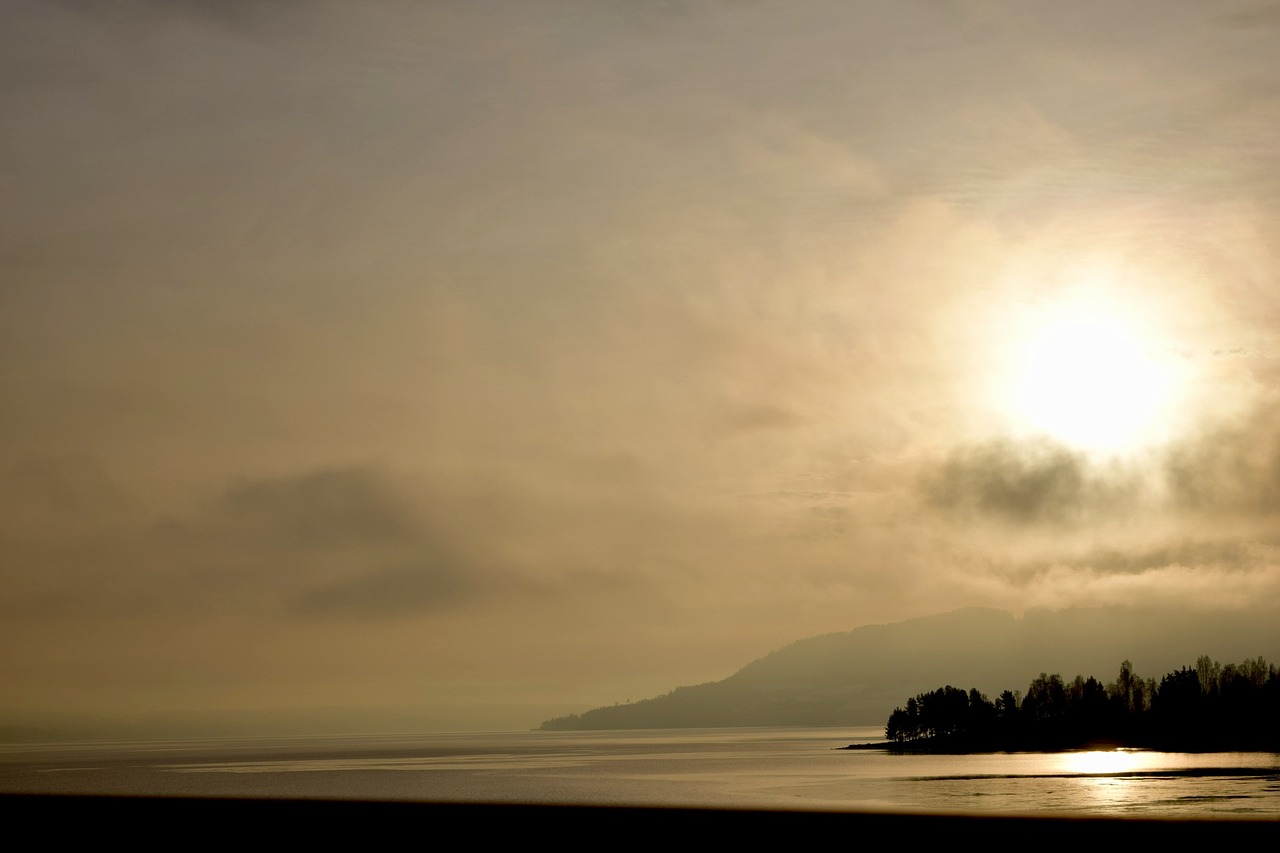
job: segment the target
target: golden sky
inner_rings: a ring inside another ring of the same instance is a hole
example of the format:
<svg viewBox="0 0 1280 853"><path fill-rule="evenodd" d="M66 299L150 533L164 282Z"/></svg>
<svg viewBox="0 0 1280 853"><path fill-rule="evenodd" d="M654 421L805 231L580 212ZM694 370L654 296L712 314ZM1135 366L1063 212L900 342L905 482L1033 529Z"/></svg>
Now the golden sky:
<svg viewBox="0 0 1280 853"><path fill-rule="evenodd" d="M715 678L795 638L974 605L1007 608L1148 604L1225 608L1280 605L1280 7L1250 0L827 2L81 2L0 2L0 713L419 708L430 727L511 726Z"/></svg>

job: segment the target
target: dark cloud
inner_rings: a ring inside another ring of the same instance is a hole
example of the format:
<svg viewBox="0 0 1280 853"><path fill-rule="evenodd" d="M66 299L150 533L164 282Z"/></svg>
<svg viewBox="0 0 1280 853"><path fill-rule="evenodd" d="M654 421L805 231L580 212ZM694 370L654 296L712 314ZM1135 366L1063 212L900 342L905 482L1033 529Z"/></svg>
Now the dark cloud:
<svg viewBox="0 0 1280 853"><path fill-rule="evenodd" d="M1058 523L1079 520L1106 511L1130 507L1141 488L1136 475L1122 468L1093 465L1084 453L1045 441L998 441L956 450L937 471L923 478L924 495L930 504L952 512L988 516L1019 524L1042 522Z"/></svg>
<svg viewBox="0 0 1280 853"><path fill-rule="evenodd" d="M295 597L293 604L299 612L327 615L338 614L377 617L437 610L473 597L483 586L475 568L442 553L434 555L423 555L422 561L411 565L378 568L356 577L308 590Z"/></svg>
<svg viewBox="0 0 1280 853"><path fill-rule="evenodd" d="M1280 511L1280 422L1280 411L1274 405L1258 409L1240 423L1207 431L1171 449L1165 459L1164 472L1171 499L1177 508L1212 515L1233 514L1272 515Z"/></svg>
<svg viewBox="0 0 1280 853"><path fill-rule="evenodd" d="M1102 574L1139 574L1147 571L1171 566L1243 569L1257 565L1260 558L1248 544L1240 541L1185 541L1147 549L1124 550L1116 548L1099 549L1076 561L1080 565Z"/></svg>
<svg viewBox="0 0 1280 853"><path fill-rule="evenodd" d="M244 481L227 490L217 502L212 515L215 524L226 524L247 541L307 549L347 545L399 544L413 539L418 532L407 506L376 473L359 467L320 470L296 476Z"/></svg>
<svg viewBox="0 0 1280 853"><path fill-rule="evenodd" d="M190 531L192 541L218 539L216 549L231 565L209 565L210 584L226 583L227 569L239 570L246 585L271 587L282 607L303 613L381 616L436 611L495 587L498 574L477 560L473 549L461 544L468 532L454 530L429 507L416 503L377 469L353 466L323 469L287 477L243 481L228 489Z"/></svg>
<svg viewBox="0 0 1280 853"><path fill-rule="evenodd" d="M1096 576L1134 576L1175 567L1198 570L1248 571L1261 566L1264 559L1257 547L1241 541L1186 540L1145 547L1136 545L1128 548L1111 545L1093 548L1077 555L1065 555L1059 558L1036 560L1021 564L1012 574L1025 581L1040 577L1051 571L1064 568L1083 572Z"/></svg>
<svg viewBox="0 0 1280 853"><path fill-rule="evenodd" d="M0 495L7 510L0 538L7 559L0 569L8 579L0 598L0 609L29 617L98 612L207 615L221 611L298 612L315 615L345 613L372 616L432 611L501 587L501 575L462 541L468 537L419 504L376 469L356 466L326 468L289 476L240 480L200 510L149 524L126 524L109 511L117 492L93 464L39 458L14 467L0 475Z"/></svg>
<svg viewBox="0 0 1280 853"><path fill-rule="evenodd" d="M924 497L932 505L951 512L984 516L1022 524L1098 520L1134 512L1144 506L1215 518L1257 519L1280 513L1280 428L1280 407L1266 404L1227 424L1205 429L1148 457L1124 463L1101 463L1080 452L1052 443L1003 441L959 448L922 480Z"/></svg>

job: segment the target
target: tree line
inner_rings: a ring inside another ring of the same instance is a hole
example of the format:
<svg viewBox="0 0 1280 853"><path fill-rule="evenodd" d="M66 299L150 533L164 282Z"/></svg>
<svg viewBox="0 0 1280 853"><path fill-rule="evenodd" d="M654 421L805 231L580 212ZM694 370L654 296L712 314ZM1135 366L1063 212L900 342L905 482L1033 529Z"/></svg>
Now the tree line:
<svg viewBox="0 0 1280 853"><path fill-rule="evenodd" d="M884 731L893 748L903 751L964 752L1074 749L1091 746L1125 746L1181 751L1251 750L1280 751L1280 671L1260 657L1225 666L1203 655L1193 668L1184 667L1157 680L1136 675L1129 660L1122 662L1117 678L1108 684L1078 675L1070 683L1057 674L1040 673L1023 693L1005 690L993 701L975 688L967 691L949 685L911 698L891 713Z"/></svg>

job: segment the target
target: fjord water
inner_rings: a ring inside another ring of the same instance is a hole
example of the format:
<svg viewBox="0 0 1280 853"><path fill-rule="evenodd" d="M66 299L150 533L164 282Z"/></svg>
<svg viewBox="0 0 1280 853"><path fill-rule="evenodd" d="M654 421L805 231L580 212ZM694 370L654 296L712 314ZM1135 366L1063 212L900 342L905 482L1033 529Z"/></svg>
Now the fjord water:
<svg viewBox="0 0 1280 853"><path fill-rule="evenodd" d="M1280 819L1280 755L1268 753L1185 754L1130 751L964 755L892 755L879 750L841 750L842 745L879 741L881 729L727 729L395 735L11 746L0 748L0 792L362 799L396 801L617 805L1041 815Z"/></svg>

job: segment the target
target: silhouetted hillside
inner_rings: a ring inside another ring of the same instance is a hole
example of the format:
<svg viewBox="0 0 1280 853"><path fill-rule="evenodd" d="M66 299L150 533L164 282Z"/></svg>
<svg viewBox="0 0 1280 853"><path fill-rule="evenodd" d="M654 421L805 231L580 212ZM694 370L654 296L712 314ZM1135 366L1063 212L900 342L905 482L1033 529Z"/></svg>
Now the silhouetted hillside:
<svg viewBox="0 0 1280 853"><path fill-rule="evenodd" d="M545 721L541 728L562 730L780 725L881 725L903 696L924 692L942 683L971 685L993 694L1007 685L1024 683L1037 672L1109 672L1117 660L1128 659L1144 671L1166 671L1206 653L1219 659L1242 659L1259 653L1280 656L1280 630L1271 614L1261 611L1200 611L1109 608L1029 611L1022 619L1000 610L972 608L885 625L876 625L802 639L752 662L722 681L678 688L660 697L600 708Z"/></svg>

